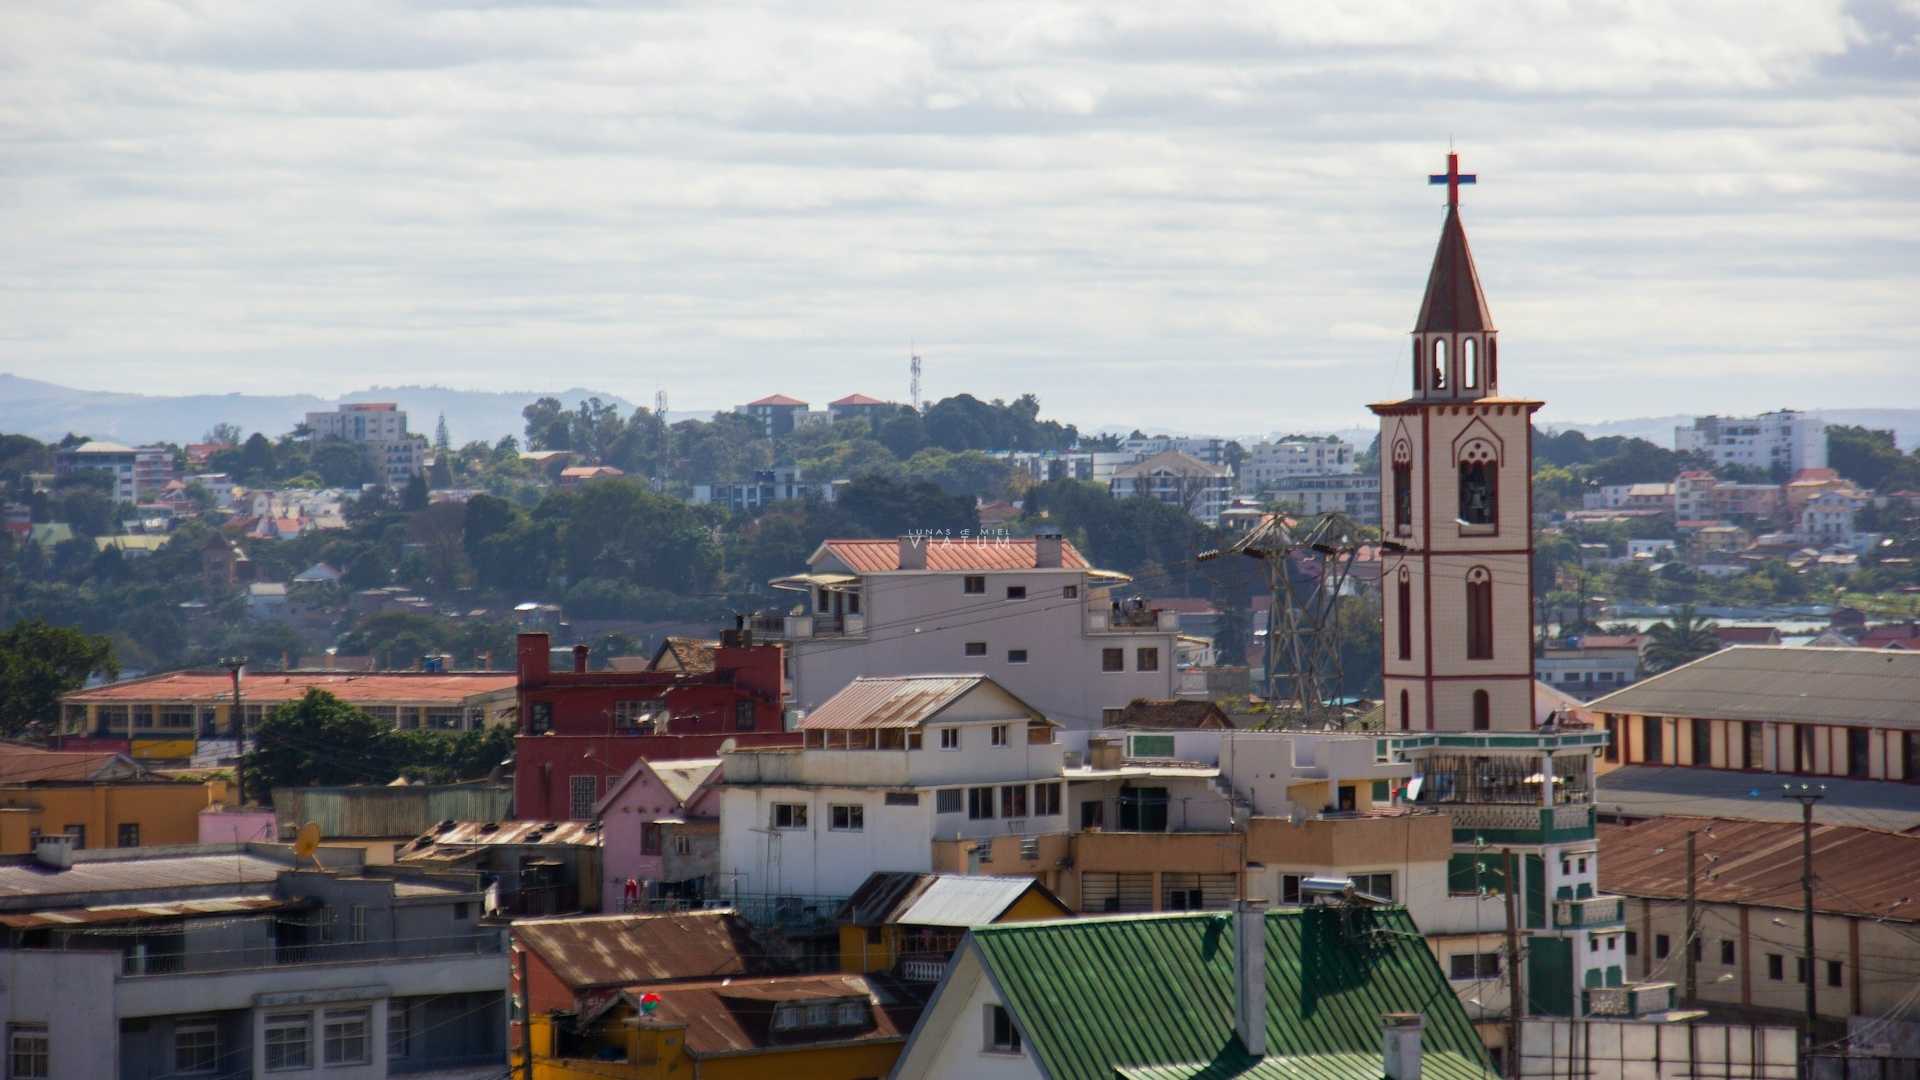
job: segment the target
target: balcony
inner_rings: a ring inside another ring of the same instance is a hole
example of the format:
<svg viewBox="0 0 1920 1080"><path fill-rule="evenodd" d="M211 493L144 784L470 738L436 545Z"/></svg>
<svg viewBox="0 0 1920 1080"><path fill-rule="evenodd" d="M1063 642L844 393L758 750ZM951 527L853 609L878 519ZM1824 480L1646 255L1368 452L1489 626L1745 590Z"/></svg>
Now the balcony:
<svg viewBox="0 0 1920 1080"><path fill-rule="evenodd" d="M1458 839L1462 834L1508 834L1501 839L1518 843L1539 843L1591 837L1593 827L1593 805L1584 803L1570 803L1547 808L1529 804L1437 803L1433 808L1449 816Z"/></svg>
<svg viewBox="0 0 1920 1080"><path fill-rule="evenodd" d="M1554 905L1553 926L1557 929L1576 929L1613 926L1623 923L1623 899L1615 895L1584 899L1556 901Z"/></svg>
<svg viewBox="0 0 1920 1080"><path fill-rule="evenodd" d="M1117 610L1094 608L1087 613L1087 632L1101 634L1179 633L1179 617L1176 612L1157 609L1132 610L1123 607Z"/></svg>

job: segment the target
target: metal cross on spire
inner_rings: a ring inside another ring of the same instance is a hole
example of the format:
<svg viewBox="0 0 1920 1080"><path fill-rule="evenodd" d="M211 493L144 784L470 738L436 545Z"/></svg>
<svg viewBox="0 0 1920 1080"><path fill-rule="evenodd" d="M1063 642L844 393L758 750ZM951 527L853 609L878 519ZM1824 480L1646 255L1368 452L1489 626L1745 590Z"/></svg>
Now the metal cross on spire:
<svg viewBox="0 0 1920 1080"><path fill-rule="evenodd" d="M1446 184L1448 188L1448 199L1447 206L1451 209L1459 207L1458 188L1460 184L1475 184L1477 180L1476 174L1461 174L1458 170L1457 153L1450 150L1447 156L1447 173L1443 175L1430 175L1429 180L1430 185Z"/></svg>

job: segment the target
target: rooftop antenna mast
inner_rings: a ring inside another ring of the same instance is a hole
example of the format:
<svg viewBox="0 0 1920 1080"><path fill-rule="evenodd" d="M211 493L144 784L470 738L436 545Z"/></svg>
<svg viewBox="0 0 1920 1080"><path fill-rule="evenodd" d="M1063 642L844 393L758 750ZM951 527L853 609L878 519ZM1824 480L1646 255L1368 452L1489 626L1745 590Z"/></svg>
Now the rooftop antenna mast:
<svg viewBox="0 0 1920 1080"><path fill-rule="evenodd" d="M656 459L655 478L655 492L664 491L664 481L671 444L671 437L667 422L668 395L664 388L656 389L654 400L654 414L660 425L660 441L659 452Z"/></svg>
<svg viewBox="0 0 1920 1080"><path fill-rule="evenodd" d="M921 405L921 389L922 361L914 344L910 342L910 398L914 412L919 412Z"/></svg>

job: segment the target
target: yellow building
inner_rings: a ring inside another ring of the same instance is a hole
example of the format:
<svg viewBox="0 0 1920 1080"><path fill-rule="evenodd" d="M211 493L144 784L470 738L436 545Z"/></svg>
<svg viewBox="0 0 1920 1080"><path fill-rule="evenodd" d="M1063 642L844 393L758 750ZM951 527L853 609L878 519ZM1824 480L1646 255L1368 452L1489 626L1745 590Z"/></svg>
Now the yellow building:
<svg viewBox="0 0 1920 1080"><path fill-rule="evenodd" d="M880 975L820 974L720 980L624 989L586 1016L554 1012L531 1017L534 1080L763 1080L832 1080L888 1074L922 1010L929 983L916 988Z"/></svg>
<svg viewBox="0 0 1920 1080"><path fill-rule="evenodd" d="M1072 917L1073 911L1036 880L1031 877L875 872L839 910L841 971L852 973L880 972L897 969L904 978L935 982L969 926Z"/></svg>
<svg viewBox="0 0 1920 1080"><path fill-rule="evenodd" d="M112 782L60 782L0 787L0 854L29 854L38 836L63 833L76 837L76 848L132 847L198 844L199 838L198 814L208 806L226 801L228 785L223 779L200 784L132 780Z"/></svg>

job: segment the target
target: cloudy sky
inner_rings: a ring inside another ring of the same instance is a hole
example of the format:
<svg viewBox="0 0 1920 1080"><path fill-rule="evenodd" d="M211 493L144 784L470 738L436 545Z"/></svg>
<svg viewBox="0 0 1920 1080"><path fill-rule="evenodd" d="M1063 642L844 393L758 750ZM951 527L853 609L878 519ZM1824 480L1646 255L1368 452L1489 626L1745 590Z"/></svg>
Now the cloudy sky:
<svg viewBox="0 0 1920 1080"><path fill-rule="evenodd" d="M340 391L405 383L532 391L583 385L682 409L724 407L778 390L819 403L852 391L904 400L910 342L925 356L927 396L1039 394L1047 413L1080 422L1243 433L1363 422L1363 403L1404 393L1403 351L1442 216L1443 192L1426 186L1452 139L1480 179L1463 211L1503 342L1503 390L1549 399L1549 421L1796 406L1920 406L1920 0L1549 0L1050 3L1045 0L533 2L434 0L7 0L0 10L0 371L79 386L153 393Z"/></svg>

